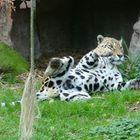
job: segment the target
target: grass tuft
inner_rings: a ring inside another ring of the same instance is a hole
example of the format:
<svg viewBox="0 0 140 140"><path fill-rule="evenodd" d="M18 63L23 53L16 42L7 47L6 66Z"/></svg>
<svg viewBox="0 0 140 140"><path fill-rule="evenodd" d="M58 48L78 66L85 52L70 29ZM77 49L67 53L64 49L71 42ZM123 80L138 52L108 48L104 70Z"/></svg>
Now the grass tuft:
<svg viewBox="0 0 140 140"><path fill-rule="evenodd" d="M0 43L0 63L1 61L0 65L0 69L5 72L13 72L17 74L25 72L29 69L29 65L27 61L18 53L15 50L3 43Z"/></svg>
<svg viewBox="0 0 140 140"><path fill-rule="evenodd" d="M105 140L126 140L139 139L140 137L140 122L139 120L123 118L119 118L121 119L114 120L110 125L106 126L100 126L94 127L94 128L91 133L93 136L97 138L97 139L102 138Z"/></svg>

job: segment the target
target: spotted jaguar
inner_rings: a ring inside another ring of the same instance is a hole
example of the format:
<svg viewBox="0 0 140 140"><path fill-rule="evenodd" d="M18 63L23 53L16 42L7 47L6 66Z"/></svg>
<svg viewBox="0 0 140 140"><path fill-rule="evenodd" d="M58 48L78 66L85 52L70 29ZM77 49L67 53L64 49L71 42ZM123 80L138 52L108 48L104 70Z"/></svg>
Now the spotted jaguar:
<svg viewBox="0 0 140 140"><path fill-rule="evenodd" d="M123 91L121 90L132 89L139 89L140 87L140 80L138 79L133 79L126 82L124 81L123 80L122 76L117 67L117 65L121 63L123 60L124 55L123 54L123 49L120 43L114 39L110 38L103 38L103 36L97 36L98 43L99 47L105 48L107 51L105 56L101 51L99 55L99 50L97 49L91 51L83 56L74 69L74 58L70 56L69 57L57 58L58 57L54 58L51 59L45 72L45 75L48 77L44 83L40 91L36 93L37 99L40 100L45 100L51 98L58 97L61 101L66 101L85 100L90 99L92 94L96 92L102 92L118 90ZM113 47L116 45L118 47Z"/></svg>

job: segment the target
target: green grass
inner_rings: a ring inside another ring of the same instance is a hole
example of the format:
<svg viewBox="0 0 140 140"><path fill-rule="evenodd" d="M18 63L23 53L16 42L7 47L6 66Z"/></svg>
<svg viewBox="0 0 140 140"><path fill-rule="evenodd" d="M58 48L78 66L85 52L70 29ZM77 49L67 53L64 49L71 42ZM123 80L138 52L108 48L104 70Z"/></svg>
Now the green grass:
<svg viewBox="0 0 140 140"><path fill-rule="evenodd" d="M97 138L97 135L93 135L93 130L97 127L111 129L114 121L122 118L131 122L131 120L135 120L139 121L140 115L140 105L136 110L129 111L129 106L137 102L139 106L140 98L140 91L125 91L121 93L118 92L110 93L103 95L95 95L92 100L81 102L63 102L56 100L50 103L48 101L40 102L39 107L41 113L41 117L36 119L34 127L34 134L32 140L98 140L103 140L107 137L99 133ZM13 107L7 105L6 107L0 107L0 140L13 140L18 139L18 134L20 111L20 105ZM21 89L14 91L9 88L0 88L0 102L3 101L9 102L20 99L22 91ZM134 133L132 138L136 140L140 140L140 137ZM138 131L139 133L140 128L139 126ZM128 137L127 139L129 139L129 135ZM135 127L134 130L135 133Z"/></svg>
<svg viewBox="0 0 140 140"><path fill-rule="evenodd" d="M0 69L2 69L2 71L11 72L18 73L16 74L22 73L28 70L29 69L29 65L27 61L18 53L13 49L12 48L7 46L6 44L2 43L0 43Z"/></svg>
<svg viewBox="0 0 140 140"><path fill-rule="evenodd" d="M36 118L34 126L34 131L32 140L140 140L140 91L123 91L122 93L118 92L114 92L106 94L100 95L94 95L92 99L88 101L70 102L63 102L56 100L53 102L46 101L38 103L41 114L40 118ZM11 73L7 73L3 75L1 80L4 84L1 86L0 84L0 103L3 102L10 103L13 101L17 101L21 99L23 87L23 83L16 78L16 74L26 71L28 68L28 63L18 54L12 49L8 47L4 44L0 44L0 69L7 71L13 72ZM19 129L20 111L20 105L18 104L13 107L8 104L4 107L0 107L0 140L14 140L19 139L18 134ZM129 59L121 66L122 73L127 75L126 79L130 79L132 78L139 77L140 66L130 63ZM36 86L39 87L40 83ZM15 87L13 86L15 83Z"/></svg>

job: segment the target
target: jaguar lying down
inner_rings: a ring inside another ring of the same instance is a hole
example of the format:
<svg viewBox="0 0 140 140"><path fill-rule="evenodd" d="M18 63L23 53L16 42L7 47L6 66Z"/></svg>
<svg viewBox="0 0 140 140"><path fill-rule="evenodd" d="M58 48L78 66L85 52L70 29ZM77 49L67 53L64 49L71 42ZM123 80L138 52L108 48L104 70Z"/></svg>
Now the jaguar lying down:
<svg viewBox="0 0 140 140"><path fill-rule="evenodd" d="M112 50L105 56L102 56L102 54L98 55L97 53L98 53L97 49L91 51L84 56L82 58L75 68L73 68L74 64L74 58L70 56L69 57L57 58L58 57L54 58L51 59L45 72L45 74L47 77L42 87L39 92L36 93L37 99L40 100L45 100L50 98L59 97L61 101L66 101L85 100L90 99L92 94L96 92L102 92L118 90L123 91L121 90L132 89L139 89L140 87L140 80L138 79L133 79L126 82L123 81L122 76L118 69L116 65L121 63L123 60L123 50L121 46L122 45L117 45L117 46L114 51L114 46L116 42L114 44L114 41L109 44L105 45L100 45L105 42L99 38L103 36L98 36L97 39L102 42L99 42L100 47L107 48L111 48L108 50ZM118 53L113 53L117 51ZM111 40L112 42L112 37ZM107 43L109 42L108 40ZM117 48L120 47L119 49Z"/></svg>

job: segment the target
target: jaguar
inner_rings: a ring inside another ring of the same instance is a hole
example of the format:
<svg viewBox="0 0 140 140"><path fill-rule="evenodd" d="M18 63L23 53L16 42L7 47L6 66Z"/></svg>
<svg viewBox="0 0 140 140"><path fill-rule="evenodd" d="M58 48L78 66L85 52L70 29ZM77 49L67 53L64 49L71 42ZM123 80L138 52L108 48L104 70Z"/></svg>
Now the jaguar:
<svg viewBox="0 0 140 140"><path fill-rule="evenodd" d="M61 58L56 57L51 59L45 72L45 76L47 77L41 89L36 94L38 100L44 100L57 97L61 100L65 101L86 100L91 98L91 95L97 92L99 93L102 92L118 90L123 91L121 90L132 89L139 89L140 87L140 80L136 78L137 79L132 79L126 82L124 81L120 72L117 67L120 63L122 63L124 57L123 48L120 41L117 40L113 38L105 37L98 35L97 38L98 44L97 48L89 52L82 57L78 64L74 68L74 58L70 56ZM99 51L101 49L103 50ZM103 49L105 50L104 52Z"/></svg>

